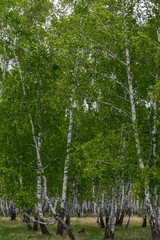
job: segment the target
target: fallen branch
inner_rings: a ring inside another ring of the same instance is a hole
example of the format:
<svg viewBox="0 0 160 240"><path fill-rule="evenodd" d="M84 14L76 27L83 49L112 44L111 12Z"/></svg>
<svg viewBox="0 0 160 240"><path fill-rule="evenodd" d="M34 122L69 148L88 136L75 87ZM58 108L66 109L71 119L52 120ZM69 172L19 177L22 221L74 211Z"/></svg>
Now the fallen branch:
<svg viewBox="0 0 160 240"><path fill-rule="evenodd" d="M33 219L29 214L25 213L23 213L23 218L26 217L31 221L34 222L44 225L53 225L58 221L56 220L53 222L49 222L51 223L47 222L43 222Z"/></svg>

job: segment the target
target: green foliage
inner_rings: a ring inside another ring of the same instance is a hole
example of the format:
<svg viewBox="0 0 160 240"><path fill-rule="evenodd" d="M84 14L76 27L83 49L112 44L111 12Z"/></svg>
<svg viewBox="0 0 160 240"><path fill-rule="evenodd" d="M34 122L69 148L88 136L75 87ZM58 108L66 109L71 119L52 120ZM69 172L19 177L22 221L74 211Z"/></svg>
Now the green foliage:
<svg viewBox="0 0 160 240"><path fill-rule="evenodd" d="M31 208L35 206L36 203L37 205L37 198L31 193L27 191L29 190L25 189L20 189L20 192L16 193L14 196L14 202L16 206L24 211L29 210L27 209Z"/></svg>

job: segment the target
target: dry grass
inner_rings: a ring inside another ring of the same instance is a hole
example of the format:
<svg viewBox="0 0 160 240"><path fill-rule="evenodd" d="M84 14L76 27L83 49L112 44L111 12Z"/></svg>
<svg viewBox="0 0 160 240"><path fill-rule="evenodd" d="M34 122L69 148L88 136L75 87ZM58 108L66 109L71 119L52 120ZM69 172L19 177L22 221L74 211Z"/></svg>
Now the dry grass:
<svg viewBox="0 0 160 240"><path fill-rule="evenodd" d="M29 240L27 239L34 240L61 240L69 240L69 236L68 238L66 231L64 231L64 236L60 237L56 235L56 229L57 225L52 226L48 226L48 230L49 230L51 234L50 236L46 236L42 235L40 230L40 228L38 232L28 232L25 223L19 218L18 217L16 221L10 221L10 218L2 218L1 216L0 221L0 240ZM85 217L83 218L72 218L71 221L71 227L72 231L75 236L76 240L102 240L104 235L104 229L102 229L97 225L96 220L95 218L91 217ZM124 226L121 228L117 227L115 233L115 240L140 240L144 239L147 240L151 240L151 235L149 226L145 229L141 227L142 225L142 218L132 217L129 226L126 230L125 226L127 222L128 218L127 217L124 221ZM85 233L79 234L78 232L82 227L85 228Z"/></svg>

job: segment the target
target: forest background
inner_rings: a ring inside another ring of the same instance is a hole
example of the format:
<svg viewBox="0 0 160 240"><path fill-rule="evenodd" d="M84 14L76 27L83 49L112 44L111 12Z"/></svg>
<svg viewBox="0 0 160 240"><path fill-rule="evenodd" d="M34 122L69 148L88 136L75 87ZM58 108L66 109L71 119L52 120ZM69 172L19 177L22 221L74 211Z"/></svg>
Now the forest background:
<svg viewBox="0 0 160 240"><path fill-rule="evenodd" d="M34 208L36 218L40 220L43 234L49 233L43 223L44 215L49 206L58 223L57 234L63 235L64 215L68 217L65 227L69 226L69 219L72 214L82 214L89 209L102 220L102 215L106 214L106 226L105 237L114 237L114 216L117 216L117 224L122 224L123 220L119 223L121 215L137 213L137 209L143 209L145 222L147 209L151 225L152 239L159 239L160 235L158 222L160 183L159 129L160 125L159 112L160 104L160 69L159 65L160 53L160 4L158 0L145 1L133 0L84 0L75 1L67 0L54 2L47 0L1 0L0 5L0 68L1 87L0 116L0 155L1 213L5 215L18 209L22 213ZM73 235L68 228L71 239L75 239ZM60 213L59 217L56 212Z"/></svg>

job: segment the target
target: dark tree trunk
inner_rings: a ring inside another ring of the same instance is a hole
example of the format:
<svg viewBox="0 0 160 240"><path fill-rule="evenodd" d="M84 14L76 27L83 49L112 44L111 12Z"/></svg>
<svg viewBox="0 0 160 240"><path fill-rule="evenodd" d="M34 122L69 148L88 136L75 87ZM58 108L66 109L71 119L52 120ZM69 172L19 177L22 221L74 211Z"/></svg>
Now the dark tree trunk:
<svg viewBox="0 0 160 240"><path fill-rule="evenodd" d="M116 219L115 226L119 226L120 220L120 210L117 210Z"/></svg>
<svg viewBox="0 0 160 240"><path fill-rule="evenodd" d="M30 215L33 210L33 208L29 208L27 211L27 215L28 213Z"/></svg>
<svg viewBox="0 0 160 240"><path fill-rule="evenodd" d="M11 213L11 221L16 220L16 213L14 209L13 210Z"/></svg>
<svg viewBox="0 0 160 240"><path fill-rule="evenodd" d="M103 217L101 213L99 217L100 217L100 222L101 228L104 228L105 227Z"/></svg>
<svg viewBox="0 0 160 240"><path fill-rule="evenodd" d="M144 229L147 225L147 215L145 213L143 217L143 222L142 226Z"/></svg>
<svg viewBox="0 0 160 240"><path fill-rule="evenodd" d="M38 230L38 223L36 222L34 222L33 230L36 231ZM37 221L38 221L38 213L36 211L34 219Z"/></svg>
<svg viewBox="0 0 160 240"><path fill-rule="evenodd" d="M68 212L66 219L65 223L66 223L69 228L70 226L70 214Z"/></svg>
<svg viewBox="0 0 160 240"><path fill-rule="evenodd" d="M41 230L44 235L50 235L50 234L47 229L46 225L42 224L40 224L40 226ZM42 219L40 219L40 222L44 222L44 220Z"/></svg>
<svg viewBox="0 0 160 240"><path fill-rule="evenodd" d="M78 210L77 215L78 213L78 218L82 217L81 216L80 210Z"/></svg>
<svg viewBox="0 0 160 240"><path fill-rule="evenodd" d="M109 228L109 224L107 224L105 230L104 239L108 239L109 237L109 233L110 229Z"/></svg>
<svg viewBox="0 0 160 240"><path fill-rule="evenodd" d="M109 223L109 214L107 210L106 210L105 214L106 212L106 220L105 218L106 225L105 230L104 239L108 239L109 237L110 226Z"/></svg>
<svg viewBox="0 0 160 240"><path fill-rule="evenodd" d="M110 233L110 237L108 238L114 239L114 231L113 234L111 230Z"/></svg>
<svg viewBox="0 0 160 240"><path fill-rule="evenodd" d="M106 214L106 219L105 223L106 221L106 227L107 225L109 220L109 216L110 215Z"/></svg>
<svg viewBox="0 0 160 240"><path fill-rule="evenodd" d="M126 228L128 228L130 221L131 213L131 209L128 214L129 214L129 218L127 223Z"/></svg>
<svg viewBox="0 0 160 240"><path fill-rule="evenodd" d="M27 226L28 231L32 231L33 229L32 225L31 227L30 219L25 215L23 215L23 218Z"/></svg>
<svg viewBox="0 0 160 240"><path fill-rule="evenodd" d="M122 227L123 223L124 215L124 209L121 213L121 216L120 217L118 226Z"/></svg>
<svg viewBox="0 0 160 240"><path fill-rule="evenodd" d="M61 221L58 222L57 235L63 236L63 225ZM60 217L63 222L64 219L64 209L61 209L59 217Z"/></svg>

